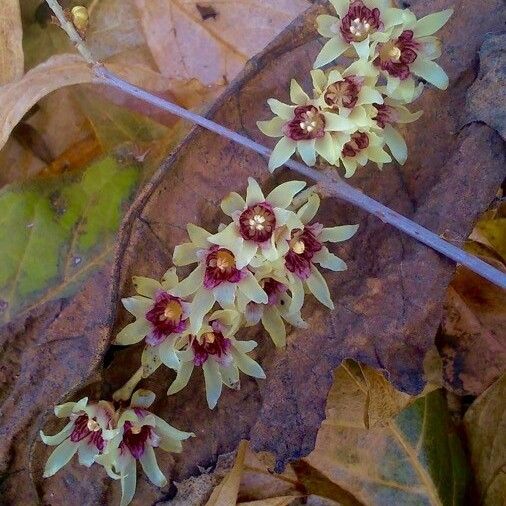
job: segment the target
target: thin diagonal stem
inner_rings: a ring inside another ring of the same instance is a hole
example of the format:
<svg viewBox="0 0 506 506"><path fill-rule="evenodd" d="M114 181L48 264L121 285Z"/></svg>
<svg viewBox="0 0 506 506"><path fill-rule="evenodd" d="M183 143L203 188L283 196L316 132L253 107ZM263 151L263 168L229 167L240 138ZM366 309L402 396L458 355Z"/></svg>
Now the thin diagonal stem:
<svg viewBox="0 0 506 506"><path fill-rule="evenodd" d="M331 194L364 210L435 250L452 260L465 266L479 275L502 288L506 288L506 274L502 272L476 257L447 242L434 233L369 197L339 178L332 178L322 172L309 167L295 160L289 160L284 164L289 168L319 183ZM171 102L156 96L124 80L95 61L79 35L71 23L67 21L59 5L56 0L46 0L55 13L62 26L85 59L93 65L93 70L99 81L109 85L152 105L187 120L268 158L272 151L267 147L252 140L209 119L187 110Z"/></svg>

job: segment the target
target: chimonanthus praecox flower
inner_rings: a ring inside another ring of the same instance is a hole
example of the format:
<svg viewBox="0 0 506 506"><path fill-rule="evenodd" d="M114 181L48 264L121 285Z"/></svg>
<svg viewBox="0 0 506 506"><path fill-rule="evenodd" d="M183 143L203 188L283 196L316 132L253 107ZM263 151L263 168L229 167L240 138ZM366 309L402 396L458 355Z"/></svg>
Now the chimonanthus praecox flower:
<svg viewBox="0 0 506 506"><path fill-rule="evenodd" d="M233 309L217 311L206 317L200 329L195 334L188 336L187 346L181 351L177 352L181 364L174 381L168 390L168 395L177 393L187 385L195 367L201 367L204 375L207 401L210 409L215 407L222 391L222 384L234 389L239 388L239 371L256 378L265 378L265 374L260 365L246 354L252 351L258 344L254 341L240 341L235 339L234 335L241 323L241 315Z"/></svg>
<svg viewBox="0 0 506 506"><path fill-rule="evenodd" d="M110 476L121 481L122 497L120 506L125 506L129 504L134 496L136 488L137 462L139 461L145 474L154 485L162 487L168 483L158 465L154 449L158 447L164 451L178 453L182 451L182 441L195 435L192 433L180 431L146 409L154 402L155 394L148 390L138 390L133 394L130 406L120 414L117 424L117 434L110 440L108 451L97 459L98 463L102 464Z"/></svg>
<svg viewBox="0 0 506 506"><path fill-rule="evenodd" d="M354 175L358 167L362 167L366 165L368 161L374 161L381 170L384 163L390 162L391 158L384 149L385 141L381 136L371 130L365 129L360 129L350 135L337 132L333 136L339 151L338 161L336 164L342 163L345 169L345 177L348 178Z"/></svg>
<svg viewBox="0 0 506 506"><path fill-rule="evenodd" d="M448 85L448 77L442 68L433 61L441 55L441 41L432 35L446 24L453 12L452 8L431 14L417 20L414 14L408 10L402 11L403 17L403 23L393 29L390 40L378 44L374 63L384 74L387 78L387 92L390 97L411 101L415 90L415 81L413 76L418 76L441 89L446 89Z"/></svg>
<svg viewBox="0 0 506 506"><path fill-rule="evenodd" d="M192 224L188 224L187 229L191 242L179 245L174 249L173 260L175 265L180 266L198 263L197 267L191 274L172 289L172 293L179 297L186 297L194 293L193 299L189 307L190 333L195 334L200 329L205 314L209 312L217 301L223 307L228 307L234 304L237 291L239 291L251 301L260 302L267 302L267 296L260 286L250 270L246 267L239 268L234 253L229 249L210 243L211 234L204 229Z"/></svg>
<svg viewBox="0 0 506 506"><path fill-rule="evenodd" d="M317 268L315 264L327 269L335 271L342 271L347 269L346 263L327 249L324 242L342 242L352 237L358 229L358 225L348 225L325 228L318 222L310 223L319 209L320 199L316 193L312 193L305 204L296 212L304 225L303 228L293 231L289 244L289 250L284 259L284 265L289 274L290 281L289 285L292 296L292 301L289 309L290 313L295 314L302 308L304 297L304 285L319 301L330 309L334 308L326 281Z"/></svg>
<svg viewBox="0 0 506 506"><path fill-rule="evenodd" d="M115 410L109 402L103 401L88 404L88 398L86 397L77 402L69 402L55 407L54 412L57 417L70 419L63 429L53 436L45 435L41 430L40 435L43 442L48 445L57 446L48 459L44 471L44 477L50 477L70 461L74 454L78 453L79 463L89 468L104 451L108 442L115 434Z"/></svg>
<svg viewBox="0 0 506 506"><path fill-rule="evenodd" d="M356 129L361 128L369 128L372 124L372 119L367 113L366 105L384 102L381 94L376 88L379 72L371 63L365 60L357 60L345 69L335 67L327 73L319 69L315 69L311 71L315 97L319 106L323 109L328 109L338 113L352 121Z"/></svg>
<svg viewBox="0 0 506 506"><path fill-rule="evenodd" d="M375 123L375 128L380 131L381 136L388 147L392 155L401 165L405 163L407 159L407 144L396 126L400 124L410 123L415 121L422 115L422 111L411 113L401 102L385 97L384 102L372 104L372 110L371 115Z"/></svg>
<svg viewBox="0 0 506 506"><path fill-rule="evenodd" d="M294 197L305 187L306 183L302 181L289 181L278 186L265 197L258 183L251 176L248 180L248 184L245 201L237 192L232 192L221 202L221 209L234 220L218 233L210 236L209 241L232 252L238 269L248 266L256 255L270 262L284 255L287 251L286 238L290 236L291 230L302 225L296 214L292 211L287 209L292 203Z"/></svg>
<svg viewBox="0 0 506 506"><path fill-rule="evenodd" d="M331 164L335 163L336 155L335 147L330 132L352 130L356 127L349 119L328 110L323 110L315 104L315 100L311 100L296 81L292 78L290 93L290 98L294 105L285 104L275 99L269 99L268 104L271 110L276 115L272 120L256 122L258 127L265 135L272 137L282 137L273 150L269 162L269 170L273 171L282 165L297 151L305 163L310 166L315 165L317 153Z"/></svg>
<svg viewBox="0 0 506 506"><path fill-rule="evenodd" d="M291 325L300 328L307 328L307 324L302 318L299 307L293 312L292 299L289 294L291 285L290 279L284 267L284 259L279 259L275 261L267 262L255 269L255 276L268 297L267 303L263 304L248 301L243 299L239 293L237 300L237 308L244 316L247 326L255 325L260 322L271 338L274 344L278 347L286 346L286 334L285 321Z"/></svg>
<svg viewBox="0 0 506 506"><path fill-rule="evenodd" d="M178 283L178 278L174 268L170 268L164 275L161 282L150 278L137 276L132 279L138 295L122 299L124 307L136 318L135 322L129 324L122 329L116 337L114 344L123 345L131 345L145 339L146 346L142 358L142 362L145 366L144 378L148 376L162 363L171 368L177 369L179 365L175 354L174 347L176 339L187 331L189 326L190 304L180 297L176 296L171 292Z"/></svg>
<svg viewBox="0 0 506 506"><path fill-rule="evenodd" d="M346 55L355 53L361 58L368 59L371 45L380 41L385 42L389 40L391 28L403 22L403 10L392 8L389 0L330 0L338 16L322 15L317 17L318 31L322 36L330 39L323 47L316 59L314 67L319 68L335 60L346 52Z"/></svg>

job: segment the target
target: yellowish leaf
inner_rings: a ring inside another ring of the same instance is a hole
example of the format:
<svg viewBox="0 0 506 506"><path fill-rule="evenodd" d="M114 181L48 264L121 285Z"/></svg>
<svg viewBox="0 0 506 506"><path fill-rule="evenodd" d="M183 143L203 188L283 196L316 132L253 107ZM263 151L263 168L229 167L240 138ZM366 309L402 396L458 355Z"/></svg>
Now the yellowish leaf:
<svg viewBox="0 0 506 506"><path fill-rule="evenodd" d="M22 27L19 0L2 0L0 3L0 85L2 85L21 78L24 70L24 59L22 43L23 32Z"/></svg>
<svg viewBox="0 0 506 506"><path fill-rule="evenodd" d="M506 504L506 375L503 375L500 379L485 391L481 396L477 398L466 413L464 419L469 445L472 463L480 496L479 504L486 506L497 506Z"/></svg>
<svg viewBox="0 0 506 506"><path fill-rule="evenodd" d="M207 506L230 506L236 504L238 495L241 478L244 466L244 462L248 443L247 441L241 441L238 448L235 462L233 467L223 480L213 491L206 505Z"/></svg>
<svg viewBox="0 0 506 506"><path fill-rule="evenodd" d="M135 0L143 26L145 37L160 71L165 77L184 79L197 78L204 84L226 83L234 78L250 58L261 50L299 14L310 5L306 0L244 0L240 2L233 0L217 2L212 5L215 15L207 16L196 6L203 3L196 0Z"/></svg>

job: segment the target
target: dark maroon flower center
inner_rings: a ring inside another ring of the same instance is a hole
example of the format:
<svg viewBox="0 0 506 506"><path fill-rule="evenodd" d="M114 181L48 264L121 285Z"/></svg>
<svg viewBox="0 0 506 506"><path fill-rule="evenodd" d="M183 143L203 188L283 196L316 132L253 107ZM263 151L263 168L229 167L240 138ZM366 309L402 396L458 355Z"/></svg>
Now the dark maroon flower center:
<svg viewBox="0 0 506 506"><path fill-rule="evenodd" d="M264 202L249 207L240 214L239 221L239 230L242 237L246 240L251 240L258 243L262 243L270 239L276 226L276 218L271 206L268 203Z"/></svg>
<svg viewBox="0 0 506 506"><path fill-rule="evenodd" d="M377 111L377 115L373 118L380 127L384 129L387 124L394 124L397 120L397 113L393 107L385 104L372 104Z"/></svg>
<svg viewBox="0 0 506 506"><path fill-rule="evenodd" d="M284 134L291 139L296 141L322 138L325 134L325 119L323 115L315 106L310 105L308 106L298 106L294 111L294 119L284 125L282 130Z"/></svg>
<svg viewBox="0 0 506 506"><path fill-rule="evenodd" d="M359 94L364 80L358 76L347 76L343 80L329 85L326 90L324 96L325 103L330 107L335 110L339 109L341 107L350 108L354 108L358 100Z"/></svg>
<svg viewBox="0 0 506 506"><path fill-rule="evenodd" d="M378 30L382 24L380 17L380 12L378 8L370 9L365 6L361 0L357 0L351 3L347 14L342 19L340 29L342 36L348 43L355 42L359 42L365 40L369 34Z"/></svg>
<svg viewBox="0 0 506 506"><path fill-rule="evenodd" d="M282 283L272 278L265 278L260 283L263 289L268 297L268 305L275 305L279 303L283 294L287 291L287 287Z"/></svg>
<svg viewBox="0 0 506 506"><path fill-rule="evenodd" d="M138 459L143 455L145 446L147 441L152 435L153 427L148 425L138 426L127 420L124 425L124 431L122 441L120 445L121 449L127 448L134 458Z"/></svg>
<svg viewBox="0 0 506 506"><path fill-rule="evenodd" d="M356 132L351 135L351 139L343 146L342 153L343 157L353 157L357 155L361 150L366 149L369 145L369 138L367 134L363 132Z"/></svg>
<svg viewBox="0 0 506 506"><path fill-rule="evenodd" d="M86 413L78 416L74 423L74 427L69 439L75 443L79 442L89 437L88 443L94 445L99 451L101 453L105 447L105 443L102 437L102 431L98 423L94 418L90 419Z"/></svg>
<svg viewBox="0 0 506 506"><path fill-rule="evenodd" d="M285 265L287 269L301 279L305 279L309 278L312 259L316 253L322 249L322 245L317 236L321 230L322 226L318 224L314 224L301 229L295 229L292 233L291 239L289 242L289 250L285 257Z"/></svg>
<svg viewBox="0 0 506 506"><path fill-rule="evenodd" d="M194 352L194 364L201 367L207 360L210 355L215 357L218 359L224 359L228 352L231 346L231 342L230 339L224 337L221 332L214 330L203 334L200 338L193 338L192 343L192 348Z"/></svg>
<svg viewBox="0 0 506 506"><path fill-rule="evenodd" d="M183 332L186 328L188 319L184 317L184 313L181 299L166 292L159 292L156 296L154 305L146 314L146 319L152 324L153 328L152 333L146 338L146 342L151 345L157 345L166 337L170 334Z"/></svg>
<svg viewBox="0 0 506 506"><path fill-rule="evenodd" d="M205 288L210 289L214 288L224 282L238 283L242 277L241 271L236 268L236 262L233 253L227 249L216 246L211 248L206 258L206 266L204 280L204 284Z"/></svg>
<svg viewBox="0 0 506 506"><path fill-rule="evenodd" d="M412 30L404 30L396 41L392 41L381 45L379 49L379 56L374 60L374 64L392 76L404 80L411 75L409 65L413 63L417 57L417 52L419 45L414 39L414 34Z"/></svg>

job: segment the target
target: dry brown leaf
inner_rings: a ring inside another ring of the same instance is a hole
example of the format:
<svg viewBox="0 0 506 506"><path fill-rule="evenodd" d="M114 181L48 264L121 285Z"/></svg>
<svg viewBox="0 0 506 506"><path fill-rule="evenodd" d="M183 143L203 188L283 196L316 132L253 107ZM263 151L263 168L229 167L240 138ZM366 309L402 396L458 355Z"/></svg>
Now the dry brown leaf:
<svg viewBox="0 0 506 506"><path fill-rule="evenodd" d="M77 84L94 81L92 72L80 56L71 54L55 55L28 72L20 81L5 85L0 90L0 102L2 106L0 113L0 148L4 146L11 132L15 126L23 117L41 98L62 87Z"/></svg>
<svg viewBox="0 0 506 506"><path fill-rule="evenodd" d="M465 415L464 421L468 438L472 464L480 496L479 503L484 506L498 506L506 504L506 375L504 375L482 394L471 406Z"/></svg>
<svg viewBox="0 0 506 506"><path fill-rule="evenodd" d="M459 266L448 290L444 306L441 333L438 339L438 346L444 362L444 386L460 395L479 395L506 371L506 292L463 267ZM466 249L497 268L506 272L506 207L499 205L484 213L475 226L466 245Z"/></svg>
<svg viewBox="0 0 506 506"><path fill-rule="evenodd" d="M274 35L284 28L310 4L307 0L246 0L239 2L232 0L224 0L211 3L216 15L210 17L202 16L197 6L198 0L135 0L143 26L145 37L160 71L165 76L172 78L198 79L204 84L226 83L234 78L250 58L264 48Z"/></svg>
<svg viewBox="0 0 506 506"><path fill-rule="evenodd" d="M248 441L241 441L238 448L235 463L231 470L219 485L214 490L206 505L207 506L230 506L236 504L238 495L241 478L244 466L245 457L248 446Z"/></svg>
<svg viewBox="0 0 506 506"><path fill-rule="evenodd" d="M23 32L22 27L19 0L2 0L0 3L0 86L21 78L24 70L24 57L22 43Z"/></svg>

